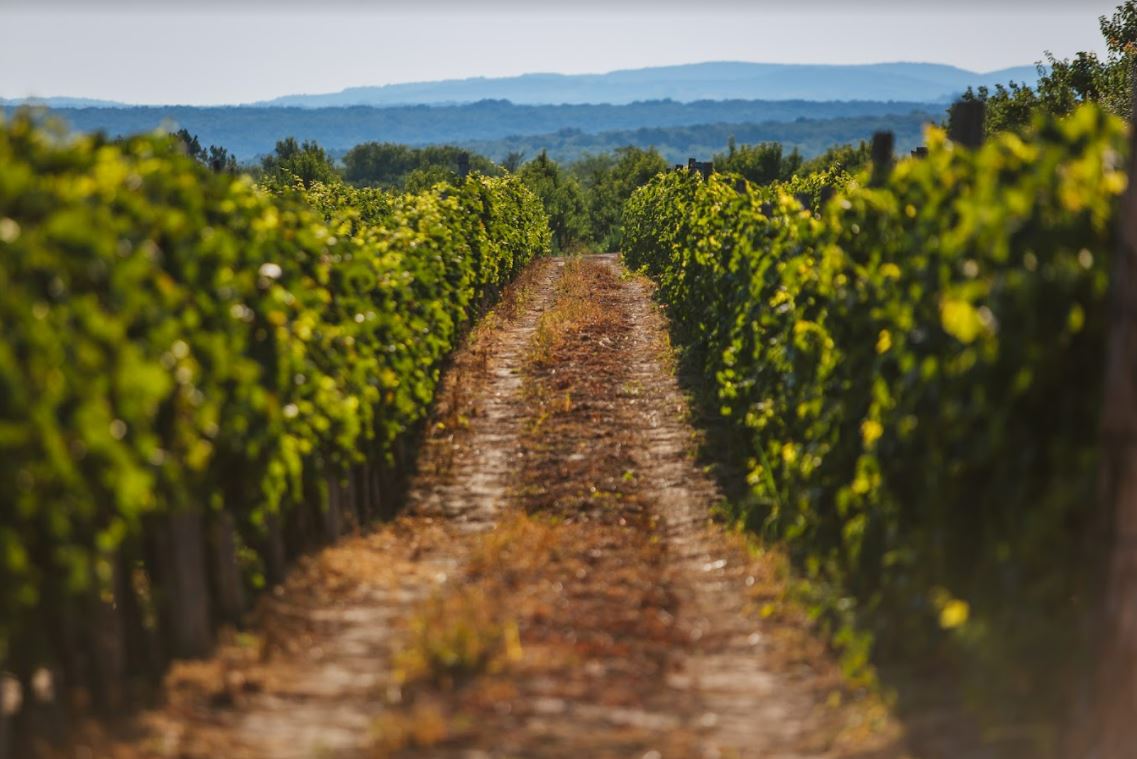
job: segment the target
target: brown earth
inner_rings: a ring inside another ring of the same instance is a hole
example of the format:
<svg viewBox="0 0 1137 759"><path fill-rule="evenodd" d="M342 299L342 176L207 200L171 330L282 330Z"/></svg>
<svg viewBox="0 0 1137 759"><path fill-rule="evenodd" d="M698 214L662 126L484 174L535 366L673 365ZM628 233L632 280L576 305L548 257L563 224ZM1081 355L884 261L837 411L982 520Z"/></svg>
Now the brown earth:
<svg viewBox="0 0 1137 759"><path fill-rule="evenodd" d="M530 267L471 336L448 371L409 493L406 513L391 523L349 538L298 563L284 584L262 597L245 633L231 635L210 660L177 664L166 679L164 704L112 730L91 730L75 755L119 757L656 757L900 757L905 755L899 727L878 698L848 683L806 616L788 596L785 560L710 519L722 495L694 458L699 442L674 373L665 321L652 301L649 281L627 274L614 256L543 260Z"/></svg>

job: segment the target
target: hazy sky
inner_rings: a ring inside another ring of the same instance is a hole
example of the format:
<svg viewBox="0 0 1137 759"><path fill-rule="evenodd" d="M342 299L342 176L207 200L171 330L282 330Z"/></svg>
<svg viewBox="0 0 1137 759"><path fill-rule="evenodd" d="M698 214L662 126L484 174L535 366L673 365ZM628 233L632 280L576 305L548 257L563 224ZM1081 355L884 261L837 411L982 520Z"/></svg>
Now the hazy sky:
<svg viewBox="0 0 1137 759"><path fill-rule="evenodd" d="M1036 62L1047 49L1064 58L1078 50L1102 50L1096 17L1111 12L1119 0L969 0L926 2L918 0L781 0L689 0L586 0L574 2L443 0L334 0L322 3L272 0L191 3L178 0L86 0L0 0L0 97L65 95L150 103L240 103L286 94L336 91L348 86L546 71L574 73L714 60L827 63L922 61L948 63L982 71Z"/></svg>

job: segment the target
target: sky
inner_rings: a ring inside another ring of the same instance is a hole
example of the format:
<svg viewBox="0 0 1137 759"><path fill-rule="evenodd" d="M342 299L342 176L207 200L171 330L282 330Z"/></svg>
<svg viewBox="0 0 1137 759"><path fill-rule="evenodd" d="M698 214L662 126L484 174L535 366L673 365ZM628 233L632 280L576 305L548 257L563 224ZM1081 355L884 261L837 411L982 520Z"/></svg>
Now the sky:
<svg viewBox="0 0 1137 759"><path fill-rule="evenodd" d="M531 72L583 73L691 62L732 60L785 63L864 63L900 61L947 63L980 72L1036 62L1048 50L1063 58L1079 50L1104 52L1096 17L1111 12L1119 0L861 0L687 0L498 0L493 3L452 0L230 0L116 0L0 0L0 97L53 96L88 97L149 104L236 104L288 94L334 92L346 87L479 76L505 76Z"/></svg>

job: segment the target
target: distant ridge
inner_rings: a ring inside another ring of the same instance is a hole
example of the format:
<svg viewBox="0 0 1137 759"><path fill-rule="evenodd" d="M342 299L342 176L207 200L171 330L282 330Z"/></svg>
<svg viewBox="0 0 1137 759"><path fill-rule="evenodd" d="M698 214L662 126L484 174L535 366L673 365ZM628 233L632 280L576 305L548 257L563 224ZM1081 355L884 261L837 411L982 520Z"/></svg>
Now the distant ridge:
<svg viewBox="0 0 1137 759"><path fill-rule="evenodd" d="M55 97L39 98L34 97L30 98L18 98L12 99L0 98L0 107L25 106L41 106L51 108L120 108L129 107L128 105L115 101L86 98L64 97Z"/></svg>
<svg viewBox="0 0 1137 759"><path fill-rule="evenodd" d="M360 105L375 106L471 103L489 99L506 100L516 104L574 104L597 103L624 104L641 101L669 99L681 102L728 99L838 101L858 100L944 102L961 93L969 86L993 85L1013 80L1033 85L1039 78L1035 66L1014 67L981 74L949 65L907 62L854 65L829 65L711 62L577 75L534 73L502 78L476 78L349 88L336 93L286 96L254 104L311 108Z"/></svg>

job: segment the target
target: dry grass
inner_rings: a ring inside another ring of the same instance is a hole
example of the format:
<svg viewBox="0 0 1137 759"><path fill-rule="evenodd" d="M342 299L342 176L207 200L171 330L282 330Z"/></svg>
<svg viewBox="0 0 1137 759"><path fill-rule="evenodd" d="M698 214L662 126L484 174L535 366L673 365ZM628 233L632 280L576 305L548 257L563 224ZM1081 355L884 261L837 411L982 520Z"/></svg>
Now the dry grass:
<svg viewBox="0 0 1137 759"><path fill-rule="evenodd" d="M474 325L447 371L436 395L435 405L424 442L426 446L446 446L440 455L420 456L420 463L426 463L430 474L444 476L452 469L457 450L454 442L468 430L470 420L482 412L477 405L478 396L475 391L487 376L489 359L498 348L504 326L517 320L529 304L550 263L543 260L530 265L503 292L499 301Z"/></svg>
<svg viewBox="0 0 1137 759"><path fill-rule="evenodd" d="M563 351L569 343L601 338L609 331L613 314L606 307L598 291L615 284L599 264L586 258L572 257L565 262L562 276L557 283L552 307L541 315L528 359L531 369L541 370L553 367L563 356Z"/></svg>
<svg viewBox="0 0 1137 759"><path fill-rule="evenodd" d="M457 586L430 599L411 620L409 638L406 646L395 660L400 681L409 687L423 682L441 688L456 687L483 673L500 671L508 662L520 659L521 649L517 623L509 618L501 597L491 583Z"/></svg>

